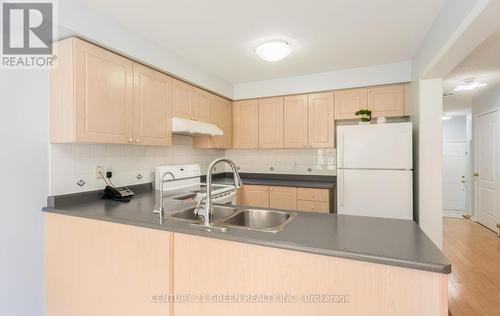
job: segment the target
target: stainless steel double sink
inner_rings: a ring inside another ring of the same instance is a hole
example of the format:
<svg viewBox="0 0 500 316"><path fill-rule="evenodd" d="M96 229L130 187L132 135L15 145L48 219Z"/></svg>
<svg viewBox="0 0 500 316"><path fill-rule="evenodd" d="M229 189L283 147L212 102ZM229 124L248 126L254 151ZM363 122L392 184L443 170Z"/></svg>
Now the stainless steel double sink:
<svg viewBox="0 0 500 316"><path fill-rule="evenodd" d="M290 223L297 214L294 212L273 210L255 209L239 209L227 206L214 206L213 213L213 226L209 227L203 225L203 218L196 215L194 207L167 214L165 218L172 220L188 222L196 226L201 227L224 230L228 228L232 228L250 230L274 233L282 231L286 225Z"/></svg>

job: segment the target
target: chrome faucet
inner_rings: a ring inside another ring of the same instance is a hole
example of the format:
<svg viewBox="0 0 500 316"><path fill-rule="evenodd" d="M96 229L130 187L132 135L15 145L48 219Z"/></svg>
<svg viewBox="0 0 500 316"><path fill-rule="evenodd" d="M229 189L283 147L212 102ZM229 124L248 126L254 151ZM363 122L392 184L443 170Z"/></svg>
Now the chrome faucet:
<svg viewBox="0 0 500 316"><path fill-rule="evenodd" d="M206 197L198 202L195 212L198 216L201 207L202 201L205 201L205 204L203 208L204 224L206 226L212 226L213 218L213 212L212 189L212 173L215 165L221 162L227 163L231 168L233 173L234 179L234 184L236 188L240 188L242 184L242 181L237 170L236 164L232 161L226 158L220 158L213 161L208 168L207 173L206 179L207 185L207 190Z"/></svg>
<svg viewBox="0 0 500 316"><path fill-rule="evenodd" d="M164 209L165 211L163 199L164 191L164 184L165 182L169 182L176 181L176 179L173 173L171 172L165 172L162 176L160 180L159 207L156 204L155 207L154 213L159 213L160 217L160 223L163 223ZM165 175L170 175L172 179L166 180L165 180Z"/></svg>

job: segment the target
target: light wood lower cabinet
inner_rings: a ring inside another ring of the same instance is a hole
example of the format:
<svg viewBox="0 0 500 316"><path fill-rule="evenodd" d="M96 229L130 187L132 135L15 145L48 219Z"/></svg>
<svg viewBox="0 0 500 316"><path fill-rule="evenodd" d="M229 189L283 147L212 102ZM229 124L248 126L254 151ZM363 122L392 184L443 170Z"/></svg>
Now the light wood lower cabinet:
<svg viewBox="0 0 500 316"><path fill-rule="evenodd" d="M268 208L269 206L269 186L251 185L244 185L242 189L243 191L243 205L250 206Z"/></svg>
<svg viewBox="0 0 500 316"><path fill-rule="evenodd" d="M241 188L243 197L240 203L246 206L262 207L267 208L305 211L323 212L330 213L330 190L326 189L318 189L274 186L250 185L245 185Z"/></svg>
<svg viewBox="0 0 500 316"><path fill-rule="evenodd" d="M208 316L240 315L244 316L263 315L275 316L334 315L413 316L447 316L447 275L441 274L305 253L175 233L174 241L174 259L175 273L174 292L190 295L201 300L197 302L175 304L175 316L203 315ZM334 295L345 295L347 303L334 303L311 301L312 295L323 295L333 300ZM266 295L284 299L282 301L262 301ZM292 298L296 302L286 302Z"/></svg>
<svg viewBox="0 0 500 316"><path fill-rule="evenodd" d="M57 214L45 213L45 316L103 316L118 315L122 316L153 315L161 316L172 315L172 305L167 302L153 303L153 296L170 294L173 290L173 233L163 231Z"/></svg>
<svg viewBox="0 0 500 316"><path fill-rule="evenodd" d="M45 316L134 316L138 315L185 316L199 315L212 316L254 315L277 316L329 315L420 316L447 316L447 275L359 261L197 236L45 212ZM169 300L169 295L177 300Z"/></svg>
<svg viewBox="0 0 500 316"><path fill-rule="evenodd" d="M297 210L297 188L292 187L288 187L270 186L269 189L269 208L278 209Z"/></svg>
<svg viewBox="0 0 500 316"><path fill-rule="evenodd" d="M320 212L325 213L329 213L329 209L330 207L328 202L323 202L304 200L298 200L297 203L297 209L303 211Z"/></svg>

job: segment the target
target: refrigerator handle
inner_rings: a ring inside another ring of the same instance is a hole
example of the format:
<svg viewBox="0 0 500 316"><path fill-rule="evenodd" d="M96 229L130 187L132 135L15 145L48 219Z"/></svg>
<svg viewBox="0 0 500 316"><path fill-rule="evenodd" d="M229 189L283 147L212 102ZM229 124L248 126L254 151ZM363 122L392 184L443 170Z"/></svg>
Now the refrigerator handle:
<svg viewBox="0 0 500 316"><path fill-rule="evenodd" d="M337 202L339 210L342 210L339 208L344 206L344 192L343 188L344 182L343 174L343 170L337 170L337 180L338 178L337 185L337 197L338 201Z"/></svg>
<svg viewBox="0 0 500 316"><path fill-rule="evenodd" d="M343 148L344 144L343 137L343 132L341 128L338 128L337 131L337 169L339 168L343 168Z"/></svg>

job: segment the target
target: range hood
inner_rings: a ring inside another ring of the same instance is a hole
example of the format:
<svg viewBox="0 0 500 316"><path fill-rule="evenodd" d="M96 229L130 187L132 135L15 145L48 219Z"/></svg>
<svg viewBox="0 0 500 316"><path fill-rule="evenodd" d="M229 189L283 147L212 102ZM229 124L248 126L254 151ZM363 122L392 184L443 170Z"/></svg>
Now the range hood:
<svg viewBox="0 0 500 316"><path fill-rule="evenodd" d="M213 136L222 136L223 132L220 128L213 124L191 120L174 117L172 120L172 133L177 135L198 136L206 135Z"/></svg>

